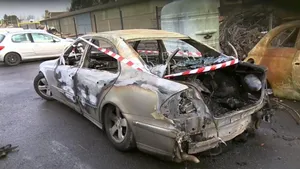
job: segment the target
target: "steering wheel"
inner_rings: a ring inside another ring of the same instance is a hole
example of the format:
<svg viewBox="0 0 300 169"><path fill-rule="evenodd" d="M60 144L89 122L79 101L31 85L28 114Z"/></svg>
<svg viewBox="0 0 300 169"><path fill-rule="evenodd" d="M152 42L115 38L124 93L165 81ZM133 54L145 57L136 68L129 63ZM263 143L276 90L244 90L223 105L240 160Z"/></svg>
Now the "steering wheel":
<svg viewBox="0 0 300 169"><path fill-rule="evenodd" d="M174 50L172 54L171 52L171 55L167 58L166 63L166 65L167 69L169 75L170 73L170 62L173 57L178 53L180 49L178 47L175 51Z"/></svg>

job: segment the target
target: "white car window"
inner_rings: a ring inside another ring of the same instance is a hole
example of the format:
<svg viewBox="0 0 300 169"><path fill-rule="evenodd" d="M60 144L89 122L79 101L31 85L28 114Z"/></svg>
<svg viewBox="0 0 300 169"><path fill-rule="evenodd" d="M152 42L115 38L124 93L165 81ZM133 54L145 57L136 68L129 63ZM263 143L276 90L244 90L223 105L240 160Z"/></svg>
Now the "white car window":
<svg viewBox="0 0 300 169"><path fill-rule="evenodd" d="M29 38L28 34L15 34L17 35L13 35L11 39L13 41L11 42L18 43L31 43L30 39Z"/></svg>
<svg viewBox="0 0 300 169"><path fill-rule="evenodd" d="M0 34L0 43L4 40L5 36L6 35Z"/></svg>
<svg viewBox="0 0 300 169"><path fill-rule="evenodd" d="M35 43L47 43L54 42L54 39L51 35L49 35L41 33L31 33L33 40ZM56 41L58 39L56 38L55 38Z"/></svg>

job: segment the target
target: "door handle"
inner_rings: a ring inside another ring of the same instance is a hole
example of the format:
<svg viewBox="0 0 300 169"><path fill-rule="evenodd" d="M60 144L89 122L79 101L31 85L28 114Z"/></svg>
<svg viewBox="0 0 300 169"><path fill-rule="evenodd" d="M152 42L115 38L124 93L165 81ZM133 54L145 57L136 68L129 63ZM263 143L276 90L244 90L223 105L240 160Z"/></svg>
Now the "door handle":
<svg viewBox="0 0 300 169"><path fill-rule="evenodd" d="M300 63L298 62L296 62L295 65L300 65Z"/></svg>

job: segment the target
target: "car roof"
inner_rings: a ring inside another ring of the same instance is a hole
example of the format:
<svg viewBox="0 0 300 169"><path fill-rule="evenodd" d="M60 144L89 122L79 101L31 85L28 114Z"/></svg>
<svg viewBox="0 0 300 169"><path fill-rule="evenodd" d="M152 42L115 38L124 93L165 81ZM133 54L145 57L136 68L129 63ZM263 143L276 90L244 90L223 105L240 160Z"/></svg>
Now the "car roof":
<svg viewBox="0 0 300 169"><path fill-rule="evenodd" d="M29 29L27 30L13 31L12 32L6 31L0 32L0 34L6 35L10 34L14 34L27 33L48 33L48 32L44 30L40 30L36 29L37 30L33 29Z"/></svg>
<svg viewBox="0 0 300 169"><path fill-rule="evenodd" d="M129 29L125 30L120 30L104 32L94 34L86 35L87 36L95 36L106 37L110 36L116 38L120 38L126 41L136 40L141 39L155 39L174 38L183 39L190 38L186 35L184 35L179 33L171 32L163 30L145 29Z"/></svg>

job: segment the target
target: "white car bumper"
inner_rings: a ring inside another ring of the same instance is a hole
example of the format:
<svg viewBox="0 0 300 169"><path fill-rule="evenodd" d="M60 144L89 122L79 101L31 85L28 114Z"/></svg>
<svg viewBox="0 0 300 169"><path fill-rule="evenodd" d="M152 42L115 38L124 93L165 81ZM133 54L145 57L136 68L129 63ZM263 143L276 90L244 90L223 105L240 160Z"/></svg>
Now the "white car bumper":
<svg viewBox="0 0 300 169"><path fill-rule="evenodd" d="M4 60L4 55L6 55L2 52L0 52L0 62L3 62Z"/></svg>

